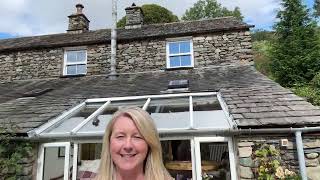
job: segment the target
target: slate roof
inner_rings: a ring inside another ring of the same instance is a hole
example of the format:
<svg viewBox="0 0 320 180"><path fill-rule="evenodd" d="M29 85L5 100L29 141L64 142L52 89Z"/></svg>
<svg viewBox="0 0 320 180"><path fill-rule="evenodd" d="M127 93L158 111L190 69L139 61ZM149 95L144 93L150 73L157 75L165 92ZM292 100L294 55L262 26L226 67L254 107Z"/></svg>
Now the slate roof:
<svg viewBox="0 0 320 180"><path fill-rule="evenodd" d="M36 80L19 81L0 83L0 124L11 122L16 123L20 128L20 132L24 133L36 127L61 114L66 110L74 106L88 98L95 98L159 94L167 89L169 80L189 79L190 83L190 92L220 92L228 106L231 116L239 128L291 127L314 126L320 124L320 111L318 107L313 106L302 98L295 95L290 91L282 87L264 76L255 70L252 66L243 65L241 66L228 66L197 69L149 72L132 74L122 74L115 80L110 80L103 76L99 76ZM42 92L38 89L46 89L45 94L38 93L37 97L32 98L24 97L30 95L30 91L35 92Z"/></svg>
<svg viewBox="0 0 320 180"><path fill-rule="evenodd" d="M234 30L232 31L247 29L254 26L252 26L237 20L233 17L225 17L223 18L218 18L205 20L181 22L161 24L145 25L140 28L136 29L118 29L117 32L118 41L121 42L122 41L135 40L158 37L172 37L183 36L207 33L229 31ZM0 52L16 50L22 50L40 48L56 47L75 46L94 44L101 43L105 43L110 41L111 32L109 28L100 30L91 31L79 34L67 34L67 33L48 35L38 36L17 38L13 39L8 39L0 40Z"/></svg>

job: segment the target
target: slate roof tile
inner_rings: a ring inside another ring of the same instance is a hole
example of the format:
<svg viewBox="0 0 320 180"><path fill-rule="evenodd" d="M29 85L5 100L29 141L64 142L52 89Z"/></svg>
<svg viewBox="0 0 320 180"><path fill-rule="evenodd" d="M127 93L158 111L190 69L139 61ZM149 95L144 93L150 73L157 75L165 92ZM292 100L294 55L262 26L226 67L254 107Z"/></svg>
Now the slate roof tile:
<svg viewBox="0 0 320 180"><path fill-rule="evenodd" d="M320 110L296 95L267 78L258 72L251 66L238 66L212 67L197 69L169 71L161 71L131 74L122 74L115 80L110 80L103 76L91 76L68 78L6 82L0 84L0 124L13 122L20 126L20 132L24 133L45 123L88 98L98 98L147 95L159 94L167 89L168 83L171 80L186 79L190 81L189 92L220 92L229 110L231 117L239 128L245 128L256 127L260 128L267 127L276 127L281 126L292 127L311 126L320 125ZM52 88L52 90L33 98L23 98L22 94L28 91L43 88ZM238 96L241 94L247 96Z"/></svg>
<svg viewBox="0 0 320 180"><path fill-rule="evenodd" d="M232 17L226 17L222 18L219 18L195 21L190 21L170 23L160 24L145 25L140 28L134 29L117 29L117 34L118 42L135 40L144 39L155 37L161 38L193 35L207 33L228 31L232 30L236 31L242 29L248 29L254 26L242 22ZM90 31L78 34L69 34L65 33L48 35L28 37L9 39L0 40L0 52L4 51L21 50L39 48L58 47L73 46L77 46L104 43L110 42L111 30L109 29L103 29L99 30Z"/></svg>

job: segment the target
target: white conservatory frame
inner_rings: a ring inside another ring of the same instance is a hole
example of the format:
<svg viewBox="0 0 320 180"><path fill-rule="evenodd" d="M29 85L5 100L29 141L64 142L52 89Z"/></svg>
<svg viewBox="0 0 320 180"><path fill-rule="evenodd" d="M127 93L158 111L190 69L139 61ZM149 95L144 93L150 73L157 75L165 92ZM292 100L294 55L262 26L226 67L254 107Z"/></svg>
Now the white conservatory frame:
<svg viewBox="0 0 320 180"><path fill-rule="evenodd" d="M54 143L47 143L41 144L41 146L39 148L39 154L37 162L37 180L42 180L43 178L44 164L45 148L56 147L63 147L65 148L65 152L64 169L64 180L68 180L69 174L69 167L70 151L70 147L71 143L69 142L56 142ZM76 158L75 158L73 159L78 159Z"/></svg>
<svg viewBox="0 0 320 180"><path fill-rule="evenodd" d="M192 168L192 175L193 179L200 180L201 178L201 171L200 142L227 142L229 153L230 169L232 180L237 180L236 166L235 161L235 151L232 137L219 137L214 133L223 130L228 130L235 128L235 125L232 121L228 112L227 107L220 94L221 93L209 92L204 93L186 93L176 94L154 95L140 96L122 97L106 98L88 99L84 102L76 106L54 119L34 130L30 132L28 132L29 136L44 139L50 143L41 144L39 151L37 175L37 180L41 180L43 176L44 152L44 148L49 147L57 147L65 146L65 153L64 178L66 180L69 175L69 168L70 152L71 142L73 145L73 159L72 180L76 180L75 174L77 174L78 153L79 145L83 143L102 143L102 137L105 132L91 132L79 133L79 130L89 122L101 114L111 103L116 101L137 100L146 99L142 109L146 110L153 98L174 98L189 97L189 114L190 118L189 127L185 129L158 129L161 141L168 140L190 140ZM204 96L215 96L220 104L225 116L225 119L220 121L226 121L229 126L224 129L218 128L195 128L193 114L193 97L202 97ZM71 117L79 112L89 103L101 103L102 105L88 117L85 119L70 131L63 133L56 133L44 132L48 129L54 127L54 125ZM62 142L56 142L52 143L52 138ZM202 134L197 134L198 131Z"/></svg>

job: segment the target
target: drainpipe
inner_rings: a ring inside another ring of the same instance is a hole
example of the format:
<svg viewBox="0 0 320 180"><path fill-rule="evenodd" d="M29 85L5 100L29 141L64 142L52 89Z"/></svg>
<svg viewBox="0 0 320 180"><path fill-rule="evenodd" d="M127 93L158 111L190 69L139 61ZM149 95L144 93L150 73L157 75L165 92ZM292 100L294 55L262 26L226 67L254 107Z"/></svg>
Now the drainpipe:
<svg viewBox="0 0 320 180"><path fill-rule="evenodd" d="M117 40L116 42L117 36L116 28L117 18L117 0L112 0L112 21L111 38L111 55L110 70L109 79L114 80L115 80L117 75L116 70L116 54Z"/></svg>
<svg viewBox="0 0 320 180"><path fill-rule="evenodd" d="M307 180L307 176L305 162L304 152L303 147L303 143L301 133L301 131L296 131L295 133L296 139L296 143L298 155L298 159L299 163L300 174L302 178L302 180Z"/></svg>

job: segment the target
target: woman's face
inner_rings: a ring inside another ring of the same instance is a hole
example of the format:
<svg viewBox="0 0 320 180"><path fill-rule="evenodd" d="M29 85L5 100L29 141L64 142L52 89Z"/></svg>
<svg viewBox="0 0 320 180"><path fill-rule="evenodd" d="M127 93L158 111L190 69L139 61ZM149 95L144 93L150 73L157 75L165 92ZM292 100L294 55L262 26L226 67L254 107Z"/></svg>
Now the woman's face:
<svg viewBox="0 0 320 180"><path fill-rule="evenodd" d="M148 145L138 130L136 126L133 121L129 117L121 116L115 121L110 139L110 147L111 157L118 171L139 171L143 172L144 165L144 161L146 158L148 151Z"/></svg>

